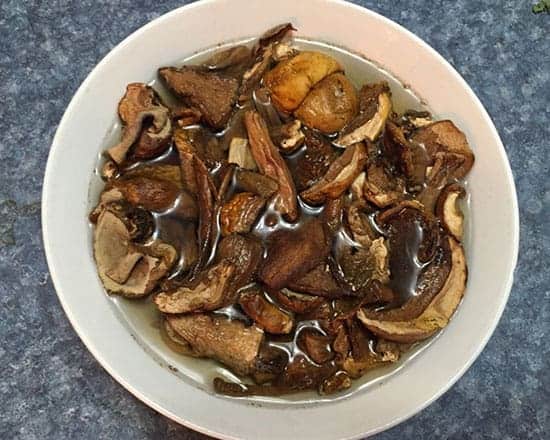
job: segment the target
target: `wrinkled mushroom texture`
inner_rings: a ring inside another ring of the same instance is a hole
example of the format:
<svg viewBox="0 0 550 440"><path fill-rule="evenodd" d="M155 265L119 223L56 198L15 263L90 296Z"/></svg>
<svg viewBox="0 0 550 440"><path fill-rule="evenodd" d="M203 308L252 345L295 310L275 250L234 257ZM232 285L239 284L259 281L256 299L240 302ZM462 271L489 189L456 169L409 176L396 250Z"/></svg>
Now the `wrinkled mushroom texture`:
<svg viewBox="0 0 550 440"><path fill-rule="evenodd" d="M324 380L321 384L319 388L319 395L329 395L337 393L350 388L352 384L352 381L350 377L346 372L342 371L337 371L336 373Z"/></svg>
<svg viewBox="0 0 550 440"><path fill-rule="evenodd" d="M343 296L345 293L333 276L331 271L327 264L324 262L315 267L311 270L295 280L291 280L288 284L289 288L295 291L312 295L329 298L337 298Z"/></svg>
<svg viewBox="0 0 550 440"><path fill-rule="evenodd" d="M164 342L174 351L181 354L188 356L197 357L201 357L200 354L195 351L187 341L174 330L170 323L167 319L163 318L161 326L161 336Z"/></svg>
<svg viewBox="0 0 550 440"><path fill-rule="evenodd" d="M305 135L302 129L302 124L300 120L296 119L283 124L272 130L272 134L276 143L284 154L291 154L304 144Z"/></svg>
<svg viewBox="0 0 550 440"><path fill-rule="evenodd" d="M280 111L287 112L291 112L297 109L308 94L313 86L326 77L331 74L342 70L342 66L333 58L320 52L304 51L291 58L282 61L264 75L264 83L271 93L273 102Z"/></svg>
<svg viewBox="0 0 550 440"><path fill-rule="evenodd" d="M118 104L118 114L123 126L123 139L125 139L128 132L133 132L135 126L140 123L141 114L155 108L160 108L168 114L168 110L162 105L158 96L152 87L142 83L132 83L127 86L125 94ZM169 118L161 126L160 132L158 123L154 122L154 127L150 127L135 135L136 136L135 144L130 153L133 159L142 160L152 158L164 151L169 145L171 133L171 124ZM154 114L148 116L156 117Z"/></svg>
<svg viewBox="0 0 550 440"><path fill-rule="evenodd" d="M366 178L363 187L363 194L364 198L375 205L380 208L384 208L399 202L405 198L405 186L403 180L398 176L392 175L385 164L381 161L376 161L368 165L366 173Z"/></svg>
<svg viewBox="0 0 550 440"><path fill-rule="evenodd" d="M354 242L355 242L364 247L369 247L371 243L377 236L376 232L373 229L369 220L368 214L363 203L360 201L355 201L345 208L345 219Z"/></svg>
<svg viewBox="0 0 550 440"><path fill-rule="evenodd" d="M243 192L235 195L222 206L220 213L220 221L221 231L224 236L234 233L245 233L249 232L258 217L264 208L265 202L263 198L248 192Z"/></svg>
<svg viewBox="0 0 550 440"><path fill-rule="evenodd" d="M277 182L271 178L256 172L238 169L236 173L236 181L239 187L246 192L250 192L267 199L277 192L279 186Z"/></svg>
<svg viewBox="0 0 550 440"><path fill-rule="evenodd" d="M130 234L124 221L109 209L104 209L99 216L94 233L94 254L99 276L106 290L111 293L118 294L131 298L136 298L144 296L151 292L161 278L168 274L176 259L176 252L174 248L167 244L157 241L146 247L137 245L131 242Z"/></svg>
<svg viewBox="0 0 550 440"><path fill-rule="evenodd" d="M358 100L356 91L354 87L344 74L340 73L335 73L326 77L314 86L295 112L295 116L301 120L307 126L328 134L337 132L349 123L358 111Z"/></svg>
<svg viewBox="0 0 550 440"><path fill-rule="evenodd" d="M361 88L359 95L360 112L345 128L336 141L336 144L342 147L346 147L367 139L373 143L384 128L387 118L391 114L392 106L391 95L387 83L378 83L380 84L366 85Z"/></svg>
<svg viewBox="0 0 550 440"><path fill-rule="evenodd" d="M156 106L142 111L136 116L131 125L126 126L123 132L122 138L120 142L107 150L106 153L118 166L126 160L133 145L139 140L140 150L136 147L133 151L132 155L137 159L141 159L153 157L163 151L168 147L171 138L172 128L168 109L161 106ZM152 118L152 125L146 129L146 122ZM147 151L138 156L136 151ZM147 135L141 140L140 135L143 133Z"/></svg>
<svg viewBox="0 0 550 440"><path fill-rule="evenodd" d="M323 225L316 217L303 224L300 228L293 230L283 230L273 234L267 249L267 254L258 273L259 279L271 289L279 289L284 287L291 281L297 279L325 260L330 252L330 248Z"/></svg>
<svg viewBox="0 0 550 440"><path fill-rule="evenodd" d="M261 172L276 181L279 186L275 201L275 208L286 218L290 221L295 221L298 217L298 209L296 192L293 180L289 170L285 162L270 137L268 129L264 121L257 111L247 111L244 117L244 121L248 134L252 154Z"/></svg>
<svg viewBox="0 0 550 440"><path fill-rule="evenodd" d="M427 154L423 147L416 143L411 142L406 139L402 128L389 120L386 125L384 136L384 144L385 152L398 169L406 178L411 189L418 191L424 183L428 158Z"/></svg>
<svg viewBox="0 0 550 440"><path fill-rule="evenodd" d="M298 345L316 364L322 364L329 361L334 357L334 353L332 352L330 344L332 338L326 335L321 334L319 331L311 329L305 329L299 333L298 340Z"/></svg>
<svg viewBox="0 0 550 440"><path fill-rule="evenodd" d="M379 336L388 340L397 342L410 343L426 339L447 325L459 304L465 291L467 276L467 270L464 252L462 246L452 238L447 237L448 243L452 257L452 267L444 285L427 307L417 318L409 321L386 321L371 319L365 315L364 309L358 312L357 316L370 331Z"/></svg>
<svg viewBox="0 0 550 440"><path fill-rule="evenodd" d="M221 316L213 316L202 314L187 314L185 315L167 315L167 319L173 329L190 344L194 351L200 356L214 359L229 367L238 374L245 375L252 373L255 369L256 359L264 336L262 330L253 325L248 327L239 321L231 320Z"/></svg>
<svg viewBox="0 0 550 440"><path fill-rule="evenodd" d="M142 165L128 170L119 178L122 180L137 178L144 178L167 181L174 185L178 190L182 190L183 188L180 166L176 165L164 164L155 164L153 165Z"/></svg>
<svg viewBox="0 0 550 440"><path fill-rule="evenodd" d="M359 143L350 147L337 159L331 164L327 172L322 179L310 188L301 193L302 199L311 204L316 205L322 204L328 199L336 199L346 191L361 172L367 160L367 154L364 144Z"/></svg>
<svg viewBox="0 0 550 440"><path fill-rule="evenodd" d="M237 165L243 169L253 170L257 169L257 165L253 157L248 144L248 140L243 138L234 137L231 141L229 148L228 163L232 163Z"/></svg>
<svg viewBox="0 0 550 440"><path fill-rule="evenodd" d="M465 135L451 120L444 120L435 122L421 127L412 135L411 139L419 144L423 145L427 152L433 163L437 153L451 153L463 156L464 162L460 168L456 170L454 177L458 179L464 178L473 166L474 162L474 155L469 145Z"/></svg>
<svg viewBox="0 0 550 440"><path fill-rule="evenodd" d="M278 291L275 291L270 294L275 300L278 303L285 309L295 313L302 314L313 310L319 307L324 302L323 298L306 294L295 292L286 288Z"/></svg>
<svg viewBox="0 0 550 440"><path fill-rule="evenodd" d="M466 193L463 187L456 183L447 186L443 189L436 203L436 214L447 231L458 241L462 241L464 226L464 216L458 203L459 199L465 198Z"/></svg>
<svg viewBox="0 0 550 440"><path fill-rule="evenodd" d="M186 313L200 311L211 311L222 307L227 300L228 286L235 269L233 265L227 262L223 262L209 268L200 274L192 286L181 286L173 291L161 292L155 296L154 301L161 312L174 314L175 313Z"/></svg>
<svg viewBox="0 0 550 440"><path fill-rule="evenodd" d="M120 191L124 199L133 205L140 206L151 211L164 211L174 206L175 202L179 195L178 187L168 181L164 180L142 177L133 177L135 178L113 180L109 186ZM196 205L195 207L195 215L196 213Z"/></svg>
<svg viewBox="0 0 550 440"><path fill-rule="evenodd" d="M214 71L205 71L195 67L183 67L179 68L167 67L159 69L159 74L171 91L186 103L191 106L199 109L205 122L215 130L221 130L228 122L237 98L237 92L239 85L237 79L224 76Z"/></svg>
<svg viewBox="0 0 550 440"><path fill-rule="evenodd" d="M244 311L255 323L258 327L263 329L265 332L273 334L287 334L291 332L294 323L292 317L274 304L268 301L260 289L248 289L240 294L239 303Z"/></svg>

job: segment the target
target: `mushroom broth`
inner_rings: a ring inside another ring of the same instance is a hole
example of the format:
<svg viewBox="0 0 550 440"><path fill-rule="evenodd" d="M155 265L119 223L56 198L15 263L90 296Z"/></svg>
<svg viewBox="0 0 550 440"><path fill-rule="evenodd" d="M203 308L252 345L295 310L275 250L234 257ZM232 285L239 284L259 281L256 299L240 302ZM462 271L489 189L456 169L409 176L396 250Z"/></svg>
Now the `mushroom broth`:
<svg viewBox="0 0 550 440"><path fill-rule="evenodd" d="M151 82L159 96L149 93L145 85L130 85L118 111L123 123L122 142L113 141L97 171L108 181L90 218L95 225L94 250L100 276L108 292L139 299L153 292L154 301L130 301L113 297L123 318L155 356L205 386L214 378L215 391L232 396L258 395L271 396L316 389L322 394L348 394L353 380L363 386L395 371L447 323L463 294L466 268L462 251L464 190L457 182L466 175L471 152L461 132L449 121L434 122L419 99L386 72L362 58L326 44L299 39L288 40L289 29L284 27L259 43L246 43L255 50L254 58L237 44L223 57L211 58L221 51L220 47L192 56L177 65L206 65L205 72L221 75L209 87L217 91L213 99L224 101L227 87L241 93L227 117L176 83L182 72L199 82L196 72L166 68L158 70L164 80ZM305 54L314 54L302 64L320 63L315 80L298 98L291 95L302 86L285 77L285 65ZM348 106L325 102L323 87L354 95ZM103 234L112 242L114 228L128 247L109 252L99 249ZM269 66L251 90L242 86L267 57ZM287 178L296 189L289 196L280 189ZM124 144L134 121L141 119L132 139ZM168 143L158 138L170 123ZM337 180L350 171L353 175L343 184ZM280 78L270 79L270 73L279 69ZM102 270L102 257L110 266ZM172 353L160 345L161 337ZM391 108L383 114L385 101ZM144 322L158 323L151 329Z"/></svg>

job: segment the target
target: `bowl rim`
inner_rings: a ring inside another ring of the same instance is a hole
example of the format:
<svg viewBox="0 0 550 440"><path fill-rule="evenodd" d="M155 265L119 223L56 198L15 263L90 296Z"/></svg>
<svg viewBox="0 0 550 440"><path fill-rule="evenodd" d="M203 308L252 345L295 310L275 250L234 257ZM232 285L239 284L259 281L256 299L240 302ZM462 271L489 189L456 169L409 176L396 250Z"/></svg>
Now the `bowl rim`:
<svg viewBox="0 0 550 440"><path fill-rule="evenodd" d="M46 257L53 284L62 307L72 326L86 347L103 368L119 383L138 399L165 416L198 432L220 438L238 438L193 423L167 410L131 383L105 359L100 349L94 346L87 333L76 318L62 293L61 282L53 262L54 246L51 237L48 222L48 202L52 191L51 184L54 168L53 153L62 142L62 135L70 115L87 88L93 76L111 61L119 50L141 35L147 33L149 29L172 17L191 10L206 7L221 1L219 0L201 0L172 10L152 20L133 32L108 52L88 74L71 99L56 130L48 157L43 183L41 213L42 235ZM405 35L409 39L431 53L457 80L469 97L480 110L484 119L483 123L489 128L504 161L504 170L507 184L511 194L512 234L509 238L512 252L509 264L510 270L506 277L498 310L494 313L493 318L475 351L457 372L446 384L438 389L431 397L401 416L393 419L388 423L368 432L369 436L393 427L416 414L431 404L453 386L456 382L470 367L485 347L493 333L501 317L510 294L514 278L514 270L517 264L519 245L519 212L516 188L507 154L493 121L478 97L463 78L446 59L422 39L399 24L370 9L342 0L322 0L326 3L340 4L359 12L368 14L394 30ZM344 438L359 438L363 434Z"/></svg>

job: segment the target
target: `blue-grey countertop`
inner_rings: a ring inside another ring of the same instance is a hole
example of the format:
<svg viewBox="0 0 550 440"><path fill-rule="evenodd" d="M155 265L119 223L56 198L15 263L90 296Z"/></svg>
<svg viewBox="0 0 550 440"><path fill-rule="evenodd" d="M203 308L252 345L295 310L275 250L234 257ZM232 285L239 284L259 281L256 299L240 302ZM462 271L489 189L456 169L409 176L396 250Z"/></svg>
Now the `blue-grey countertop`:
<svg viewBox="0 0 550 440"><path fill-rule="evenodd" d="M56 297L42 250L40 215L41 188L45 164L56 127L73 93L98 61L123 38L152 19L186 2L175 0L146 1L142 0L48 0L1 0L0 9L0 257L0 439L71 438L135 439L140 438L195 439L204 437L174 423L138 401L110 377L90 355L69 324ZM451 62L473 88L491 114L506 146L517 184L521 216L521 239L519 263L510 300L497 330L476 363L452 389L431 406L403 424L380 435L379 439L430 438L484 438L507 439L550 438L550 192L550 14L532 14L533 0L407 0L363 0L361 4L392 19L419 35Z"/></svg>

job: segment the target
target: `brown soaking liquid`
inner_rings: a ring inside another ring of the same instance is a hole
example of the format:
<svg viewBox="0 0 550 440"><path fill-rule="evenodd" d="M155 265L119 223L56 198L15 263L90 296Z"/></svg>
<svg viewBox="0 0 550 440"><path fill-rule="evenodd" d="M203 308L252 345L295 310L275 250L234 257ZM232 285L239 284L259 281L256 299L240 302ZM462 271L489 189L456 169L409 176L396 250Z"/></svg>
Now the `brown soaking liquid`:
<svg viewBox="0 0 550 440"><path fill-rule="evenodd" d="M385 80L390 84L395 111L401 113L408 109L425 110L423 104L414 94L386 72L365 59L341 49L308 40L296 39L295 44L302 50L315 50L328 53L340 61L346 68L346 75L359 88L363 83ZM184 276L189 264L186 260L185 237L196 232L196 224L182 218L178 211L179 197L174 206L164 212L154 214L156 225L154 236L175 246L182 255L169 278ZM158 327L159 313L149 299L144 301L128 301L118 298L112 298L128 326L142 336L142 345L149 348L160 362L169 362L162 359L173 358L164 348L178 349L171 344L158 347L160 336L142 335L144 326L140 320L149 319L149 328L152 321ZM418 227L410 232L407 246L399 261L400 270L391 276L390 286L399 296L401 304L414 294L416 281L426 263L420 264L417 255L423 231ZM251 233L266 244L275 231L300 228L308 219L322 215L323 207L311 207L299 199L300 216L297 222L289 223L269 204L256 222ZM266 335L266 344L285 353L291 363L302 356L309 363L316 365L298 346L297 339L302 331L311 329L322 334L326 334L317 320L304 320L297 323L292 333L288 335ZM283 400L296 402L331 401L346 396L363 386L381 379L401 367L406 358L415 356L416 349L403 356L404 360L368 373L359 380L355 380L351 390L325 399L314 391L284 396ZM192 378L202 386L209 388L213 377L222 375L226 380L239 380L233 373L212 361L187 358L183 361L180 355L178 362L185 375ZM186 127L201 138L203 143L215 142L226 152L233 137L247 137L242 118L244 112L251 104L236 111L226 129L216 134L201 126ZM256 90L254 97L257 108L271 124L281 123L277 113L261 90ZM176 148L171 147L161 157L132 165L131 169L154 164L180 165ZM237 303L212 312L249 323L252 322ZM218 47L195 55L176 64L198 64L220 48ZM358 245L342 230L337 235L336 246L353 246ZM283 156L290 169L294 168L296 162L304 152L304 147L289 156ZM155 80L151 83L165 101L171 101L161 83ZM372 227L383 236L385 231L376 223L376 212L369 216ZM227 198L239 190L234 177L227 194ZM277 402L277 398L261 396L248 397L260 401ZM213 166L212 173L214 180L218 181L219 166ZM219 241L219 226L215 243ZM103 147L112 146L114 140ZM216 255L214 249L211 259ZM423 342L419 347L428 344Z"/></svg>

